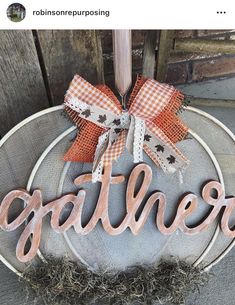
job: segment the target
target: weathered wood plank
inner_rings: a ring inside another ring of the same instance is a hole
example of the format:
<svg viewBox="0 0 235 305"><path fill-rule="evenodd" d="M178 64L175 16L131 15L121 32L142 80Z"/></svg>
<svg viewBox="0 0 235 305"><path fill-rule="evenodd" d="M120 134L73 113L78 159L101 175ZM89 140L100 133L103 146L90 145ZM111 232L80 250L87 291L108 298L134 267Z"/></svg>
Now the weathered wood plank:
<svg viewBox="0 0 235 305"><path fill-rule="evenodd" d="M59 31L55 30L37 31L40 48L45 67L53 105L60 104L63 102L64 95L75 73L79 74L93 84L104 83L102 51L100 39L98 31L90 30L76 30L78 31L67 30Z"/></svg>
<svg viewBox="0 0 235 305"><path fill-rule="evenodd" d="M235 42L231 40L230 41L226 40L218 40L198 39L176 39L174 43L174 50L177 51L205 53L206 52L213 53L234 54L235 54Z"/></svg>
<svg viewBox="0 0 235 305"><path fill-rule="evenodd" d="M226 107L235 108L235 100L223 99L216 99L204 98L200 98L189 96L188 99L190 102L190 106L201 106L218 107Z"/></svg>
<svg viewBox="0 0 235 305"><path fill-rule="evenodd" d="M44 108L48 108L48 101L42 76L35 46L33 36L31 31L23 31L0 31L0 114L0 135L2 136L17 123L28 116Z"/></svg>
<svg viewBox="0 0 235 305"><path fill-rule="evenodd" d="M157 67L156 79L161 82L164 82L166 79L167 69L167 65L170 54L173 44L174 31L172 30L162 30L160 33L159 45L158 48Z"/></svg>
<svg viewBox="0 0 235 305"><path fill-rule="evenodd" d="M145 77L154 78L155 69L156 61L156 53L157 35L157 31L153 30L150 30L146 32L144 44L143 66L143 76Z"/></svg>

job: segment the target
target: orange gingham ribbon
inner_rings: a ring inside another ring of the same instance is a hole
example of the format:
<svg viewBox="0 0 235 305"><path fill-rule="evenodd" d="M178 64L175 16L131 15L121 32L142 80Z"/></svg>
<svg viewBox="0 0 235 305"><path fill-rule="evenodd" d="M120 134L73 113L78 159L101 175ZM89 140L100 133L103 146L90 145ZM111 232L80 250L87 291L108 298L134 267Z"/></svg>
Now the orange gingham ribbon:
<svg viewBox="0 0 235 305"><path fill-rule="evenodd" d="M132 155L135 163L143 161L143 149L149 156L149 157L167 173L173 173L179 169L185 168L189 163L185 156L179 151L175 145L159 126L155 122L156 118L167 108L170 109L172 98L178 91L172 86L166 84L162 84L152 79L147 79L138 92L130 105L128 110L124 110L107 95L89 83L77 74L70 85L65 97L65 103L66 109L69 109L76 113L81 120L85 120L101 127L101 132L97 140L95 152L93 160L93 182L97 182L102 174L103 166L111 163L118 158L126 147ZM82 144L86 147L86 141Z"/></svg>

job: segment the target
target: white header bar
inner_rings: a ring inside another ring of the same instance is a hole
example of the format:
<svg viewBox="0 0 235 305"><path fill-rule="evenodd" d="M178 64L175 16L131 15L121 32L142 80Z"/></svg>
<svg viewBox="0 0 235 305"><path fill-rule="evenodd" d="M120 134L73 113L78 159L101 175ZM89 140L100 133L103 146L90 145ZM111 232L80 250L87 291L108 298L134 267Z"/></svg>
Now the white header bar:
<svg viewBox="0 0 235 305"><path fill-rule="evenodd" d="M182 0L147 0L143 1L123 0L87 0L83 1L67 0L59 2L50 0L31 1L33 0L22 0L16 1L24 6L26 10L25 18L19 22L14 22L9 19L9 11L7 17L7 8L15 1L10 1L2 0L0 4L0 29L231 29L235 27L235 6L233 1L229 0L214 0L200 0L196 1Z"/></svg>

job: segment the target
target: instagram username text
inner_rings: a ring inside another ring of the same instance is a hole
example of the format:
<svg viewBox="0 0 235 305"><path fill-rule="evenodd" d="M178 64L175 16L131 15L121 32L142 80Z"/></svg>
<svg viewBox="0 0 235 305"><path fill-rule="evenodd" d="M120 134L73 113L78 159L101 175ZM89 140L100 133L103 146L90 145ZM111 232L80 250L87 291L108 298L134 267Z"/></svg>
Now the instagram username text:
<svg viewBox="0 0 235 305"><path fill-rule="evenodd" d="M100 10L102 9L94 10L81 10L83 11L75 10L52 10L43 9L39 10L33 11L33 15L36 16L70 16L74 17L79 16L83 16L87 17L92 16L102 16L109 17L110 15L110 11L108 10Z"/></svg>

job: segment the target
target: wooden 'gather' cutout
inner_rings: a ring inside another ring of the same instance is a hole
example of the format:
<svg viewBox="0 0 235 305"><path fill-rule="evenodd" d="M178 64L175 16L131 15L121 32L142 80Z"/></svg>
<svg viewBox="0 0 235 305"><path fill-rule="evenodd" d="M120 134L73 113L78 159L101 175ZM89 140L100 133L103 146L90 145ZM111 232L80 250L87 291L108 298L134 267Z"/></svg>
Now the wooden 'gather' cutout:
<svg viewBox="0 0 235 305"><path fill-rule="evenodd" d="M111 235L118 235L128 228L132 231L133 234L137 235L143 227L152 208L156 204L158 208L156 215L156 228L163 234L172 234L178 229L187 234L191 235L199 233L208 228L218 215L223 207L225 207L222 214L221 221L221 228L225 235L231 237L235 237L235 232L229 226L229 222L230 216L235 206L235 198L225 198L225 193L221 184L216 181L210 181L203 187L202 194L203 200L212 207L210 213L197 225L193 227L188 227L185 222L187 217L196 211L198 198L195 194L191 193L185 195L179 203L175 217L170 225L166 226L164 220L164 216L167 202L166 195L161 192L153 192L149 197L137 221L135 216L149 188L152 178L152 171L149 165L142 163L134 167L131 173L127 184L126 195L126 214L118 227L114 227L111 225L108 213L108 199L111 184L118 184L124 182L125 178L123 175L116 176L112 176L112 165L106 166L100 182L101 186L97 204L92 216L87 224L83 228L81 216L86 194L85 190L79 190L77 194L67 194L60 198L43 205L42 194L40 190L34 190L32 196L26 190L14 190L8 193L3 200L0 207L0 228L5 231L13 231L26 221L33 212L33 216L26 225L19 239L16 250L16 254L18 259L23 262L28 262L35 256L40 244L42 224L43 217L51 212L51 228L60 234L73 227L76 233L85 235L91 232L100 220L103 227L106 232ZM19 199L23 200L25 207L15 220L9 223L8 214L11 205L15 199ZM60 214L67 203L72 203L73 207L69 216L63 224L60 224ZM92 182L92 174L82 174L75 179L75 185ZM136 186L139 176L143 173L144 177L138 190L136 192ZM29 252L25 253L26 242L32 236ZM211 193L214 189L217 195L212 197Z"/></svg>

